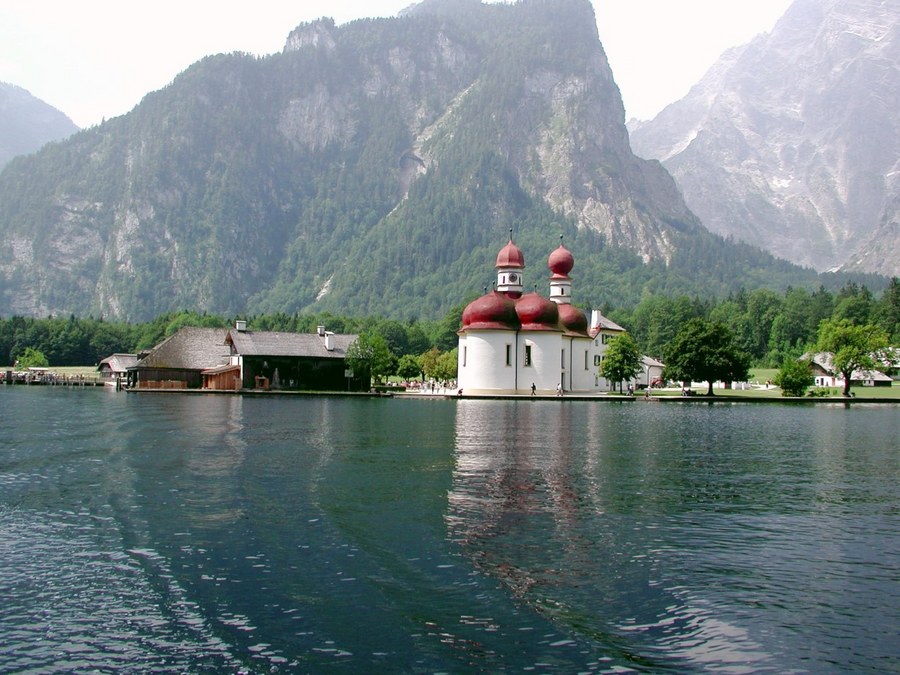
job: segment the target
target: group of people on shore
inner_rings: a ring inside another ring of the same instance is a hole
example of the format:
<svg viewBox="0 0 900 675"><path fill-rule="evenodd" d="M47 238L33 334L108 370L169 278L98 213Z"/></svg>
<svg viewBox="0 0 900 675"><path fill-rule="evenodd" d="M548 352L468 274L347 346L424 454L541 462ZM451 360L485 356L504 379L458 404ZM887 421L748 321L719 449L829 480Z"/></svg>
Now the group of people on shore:
<svg viewBox="0 0 900 675"><path fill-rule="evenodd" d="M416 380L402 382L407 391L444 395L457 392L457 382L452 380L450 381L436 381L432 380L423 382Z"/></svg>

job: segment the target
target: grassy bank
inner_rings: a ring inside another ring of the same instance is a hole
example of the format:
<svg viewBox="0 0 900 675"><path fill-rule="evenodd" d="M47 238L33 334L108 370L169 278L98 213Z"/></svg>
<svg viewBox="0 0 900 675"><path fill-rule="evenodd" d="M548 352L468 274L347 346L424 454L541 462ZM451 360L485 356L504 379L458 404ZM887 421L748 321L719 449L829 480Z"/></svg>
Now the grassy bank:
<svg viewBox="0 0 900 675"><path fill-rule="evenodd" d="M751 370L748 380L755 388L744 390L713 388L716 396L751 399L776 399L783 398L781 389L773 385L766 387L766 382L773 382L778 371L774 369L755 368ZM894 382L891 387L871 387L853 386L850 391L856 399L896 399L900 402L900 383ZM812 387L807 391L821 391L823 398L841 397L842 391L839 387ZM654 396L681 396L681 391L677 388L652 391ZM695 387L691 388L696 396L702 396L706 394L706 387Z"/></svg>
<svg viewBox="0 0 900 675"><path fill-rule="evenodd" d="M783 398L781 388L772 386L767 388L744 390L722 389L714 388L714 396L745 399L778 399ZM900 385L896 382L890 387L869 387L855 386L851 388L851 392L855 398L860 400L871 399L894 399L900 402ZM664 390L653 390L653 396L670 396L677 397L682 395L680 389L666 389ZM826 391L824 398L841 398L841 388L828 387L830 388L811 388L816 390L820 389ZM691 390L698 396L706 395L706 387L700 388L695 387Z"/></svg>

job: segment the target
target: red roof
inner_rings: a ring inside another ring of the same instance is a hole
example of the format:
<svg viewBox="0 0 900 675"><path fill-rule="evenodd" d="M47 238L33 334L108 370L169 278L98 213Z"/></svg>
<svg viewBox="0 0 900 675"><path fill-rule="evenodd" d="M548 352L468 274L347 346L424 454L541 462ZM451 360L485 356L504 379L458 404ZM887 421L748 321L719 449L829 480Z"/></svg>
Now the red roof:
<svg viewBox="0 0 900 675"><path fill-rule="evenodd" d="M560 330L559 319L559 309L556 303L534 292L525 295L516 302L516 312L521 323L522 330Z"/></svg>
<svg viewBox="0 0 900 675"><path fill-rule="evenodd" d="M560 321L567 334L576 334L580 336L588 336L588 320L586 314L581 310L570 304L560 304L559 309Z"/></svg>
<svg viewBox="0 0 900 675"><path fill-rule="evenodd" d="M505 294L494 290L491 293L484 295L473 301L464 309L462 316L462 330L476 330L480 329L495 330L517 330L520 326L520 322L516 312L516 303Z"/></svg>
<svg viewBox="0 0 900 675"><path fill-rule="evenodd" d="M574 259L571 253L563 246L561 245L551 253L548 259L548 267L552 273L552 278L567 278L574 265Z"/></svg>
<svg viewBox="0 0 900 675"><path fill-rule="evenodd" d="M507 245L498 253L495 266L498 268L507 268L511 267L520 268L525 268L525 260L522 251L510 240Z"/></svg>

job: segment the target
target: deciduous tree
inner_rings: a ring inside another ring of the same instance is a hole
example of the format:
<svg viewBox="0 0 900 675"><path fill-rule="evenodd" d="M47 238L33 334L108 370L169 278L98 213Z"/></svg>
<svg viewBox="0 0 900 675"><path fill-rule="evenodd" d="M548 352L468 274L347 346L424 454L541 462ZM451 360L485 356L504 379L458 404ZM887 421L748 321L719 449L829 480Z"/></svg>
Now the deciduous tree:
<svg viewBox="0 0 900 675"><path fill-rule="evenodd" d="M775 376L774 383L781 388L783 396L803 396L807 388L814 384L815 379L810 369L809 361L789 358L783 362L781 367Z"/></svg>
<svg viewBox="0 0 900 675"><path fill-rule="evenodd" d="M31 347L26 347L17 359L17 370L26 370L32 367L49 367L49 362L45 355L40 351Z"/></svg>
<svg viewBox="0 0 900 675"><path fill-rule="evenodd" d="M878 350L888 347L888 339L884 330L874 324L855 325L848 319L831 319L822 322L819 329L817 350L832 353L832 364L836 372L840 373L844 381L843 396L849 396L853 371L874 369L876 365L875 355Z"/></svg>
<svg viewBox="0 0 900 675"><path fill-rule="evenodd" d="M627 332L611 339L599 368L599 374L612 383L618 382L621 390L622 380L629 380L642 371L641 362L641 355L635 340Z"/></svg>
<svg viewBox="0 0 900 675"><path fill-rule="evenodd" d="M719 380L727 382L747 379L750 358L737 347L733 336L724 324L700 319L692 319L683 325L665 351L664 358L666 364L663 375L665 379L684 381L708 381L707 395L713 395L713 382Z"/></svg>
<svg viewBox="0 0 900 675"><path fill-rule="evenodd" d="M455 348L447 352L442 353L438 359L433 374L435 378L440 381L447 381L456 379L457 375L458 361L458 350Z"/></svg>
<svg viewBox="0 0 900 675"><path fill-rule="evenodd" d="M404 379L410 379L420 377L422 373L422 368L420 358L407 353L406 355L401 356L398 362L397 375Z"/></svg>
<svg viewBox="0 0 900 675"><path fill-rule="evenodd" d="M436 347L432 347L431 349L421 354L420 358L423 371L427 377L435 377L435 373L441 353Z"/></svg>
<svg viewBox="0 0 900 675"><path fill-rule="evenodd" d="M362 375L367 372L376 382L380 382L384 376L390 373L392 362L392 356L385 340L380 334L372 332L364 332L347 348L347 363L356 375Z"/></svg>

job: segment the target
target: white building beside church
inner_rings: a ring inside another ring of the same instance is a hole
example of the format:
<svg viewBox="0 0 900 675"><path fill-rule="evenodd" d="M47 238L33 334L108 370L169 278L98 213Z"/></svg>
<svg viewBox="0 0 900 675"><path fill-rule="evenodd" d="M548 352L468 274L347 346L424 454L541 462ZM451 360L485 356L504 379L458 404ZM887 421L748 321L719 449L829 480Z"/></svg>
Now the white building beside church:
<svg viewBox="0 0 900 675"><path fill-rule="evenodd" d="M612 385L598 375L598 369L610 338L626 331L603 316L599 310L586 313L571 304L572 279L568 276L574 265L573 255L561 244L548 258L549 277L549 300L536 292L523 293L524 255L511 239L496 258L497 280L495 289L470 303L463 312L458 347L458 386L467 394L530 394L533 384L537 393L547 395L558 391L589 394L609 391Z"/></svg>

